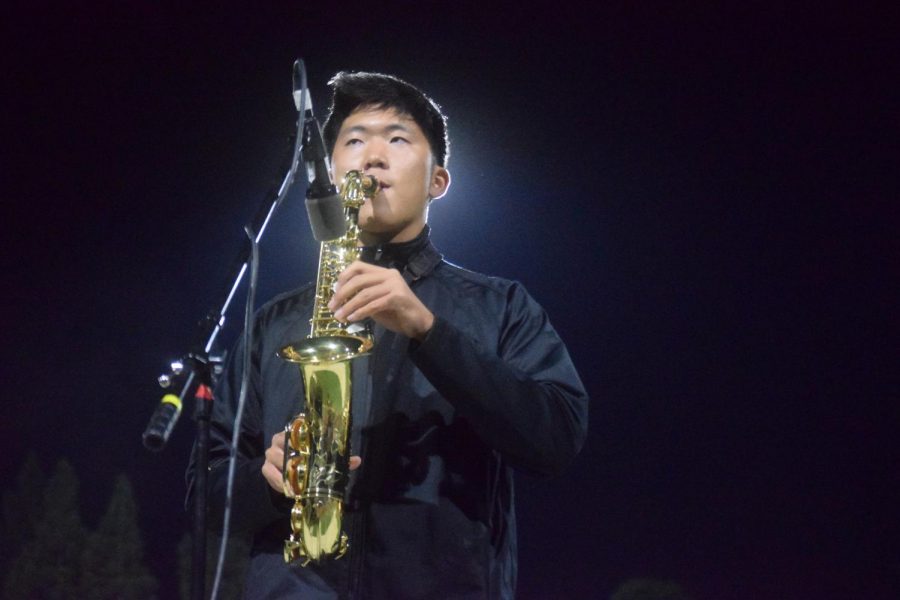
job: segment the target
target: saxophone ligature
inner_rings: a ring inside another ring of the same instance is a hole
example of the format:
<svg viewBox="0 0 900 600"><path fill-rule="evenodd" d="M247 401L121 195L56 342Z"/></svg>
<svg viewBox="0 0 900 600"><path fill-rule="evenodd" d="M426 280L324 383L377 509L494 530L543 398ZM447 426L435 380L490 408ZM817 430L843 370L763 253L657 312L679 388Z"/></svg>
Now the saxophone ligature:
<svg viewBox="0 0 900 600"><path fill-rule="evenodd" d="M305 407L285 428L285 454L283 477L285 495L294 499L290 521L292 532L284 545L285 562L301 560L303 565L329 558L339 558L347 552L349 545L347 535L342 531L343 499L349 478L351 411L351 360L366 353L373 347L374 338L369 328L361 324L346 325L337 321L328 307L339 274L360 255L358 213L363 203L374 196L378 189L377 179L352 170L343 177L340 190L348 230L342 237L321 243L319 263L310 333L306 339L286 346L279 351L280 358L299 365L303 379Z"/></svg>

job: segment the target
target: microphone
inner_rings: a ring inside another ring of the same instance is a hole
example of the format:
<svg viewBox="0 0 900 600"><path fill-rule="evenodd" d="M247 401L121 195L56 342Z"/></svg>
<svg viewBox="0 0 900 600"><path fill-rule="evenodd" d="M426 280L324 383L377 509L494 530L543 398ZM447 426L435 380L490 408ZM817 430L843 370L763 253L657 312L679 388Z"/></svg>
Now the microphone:
<svg viewBox="0 0 900 600"><path fill-rule="evenodd" d="M347 227L342 200L330 178L325 148L319 124L315 117L309 116L304 121L302 158L306 166L308 182L306 197L306 206L314 239L320 242L331 240L341 237L346 231Z"/></svg>
<svg viewBox="0 0 900 600"><path fill-rule="evenodd" d="M342 200L330 178L327 156L320 126L313 113L311 97L305 85L305 69L301 60L295 63L293 99L297 110L303 110L302 149L301 155L306 167L308 185L306 195L306 206L313 235L316 241L323 242L341 237L346 231L347 227Z"/></svg>
<svg viewBox="0 0 900 600"><path fill-rule="evenodd" d="M142 436L144 446L149 450L158 452L165 446L182 410L182 402L176 394L165 394L150 420Z"/></svg>

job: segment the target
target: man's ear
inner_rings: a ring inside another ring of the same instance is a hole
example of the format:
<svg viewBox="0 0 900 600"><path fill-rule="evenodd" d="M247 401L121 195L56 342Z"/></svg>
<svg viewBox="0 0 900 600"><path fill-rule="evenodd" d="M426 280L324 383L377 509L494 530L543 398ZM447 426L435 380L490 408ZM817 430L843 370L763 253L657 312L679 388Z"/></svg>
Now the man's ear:
<svg viewBox="0 0 900 600"><path fill-rule="evenodd" d="M437 199L445 195L449 188L451 181L451 177L449 172L446 168L439 166L435 166L432 173L429 188L429 195L432 200Z"/></svg>

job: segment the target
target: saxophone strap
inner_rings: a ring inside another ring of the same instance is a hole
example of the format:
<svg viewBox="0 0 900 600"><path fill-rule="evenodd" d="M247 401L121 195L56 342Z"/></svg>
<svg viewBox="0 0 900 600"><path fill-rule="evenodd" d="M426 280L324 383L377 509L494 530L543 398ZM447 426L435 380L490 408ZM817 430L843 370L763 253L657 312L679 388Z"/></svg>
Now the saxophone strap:
<svg viewBox="0 0 900 600"><path fill-rule="evenodd" d="M362 260L382 267L399 269L408 285L421 278L428 276L443 259L443 257L430 241L430 227L426 224L422 231L413 239L405 242L364 247L361 254Z"/></svg>
<svg viewBox="0 0 900 600"><path fill-rule="evenodd" d="M430 274L438 264L442 261L443 257L429 240L423 250L413 256L408 262L402 273L405 280L409 284Z"/></svg>

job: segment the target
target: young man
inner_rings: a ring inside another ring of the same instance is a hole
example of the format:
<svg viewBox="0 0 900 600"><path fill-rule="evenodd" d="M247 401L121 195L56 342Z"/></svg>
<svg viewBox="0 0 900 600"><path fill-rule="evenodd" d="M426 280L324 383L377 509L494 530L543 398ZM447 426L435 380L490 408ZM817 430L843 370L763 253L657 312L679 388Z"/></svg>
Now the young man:
<svg viewBox="0 0 900 600"><path fill-rule="evenodd" d="M560 472L578 453L587 431L587 396L565 348L544 313L519 284L470 272L444 261L429 240L426 222L430 202L444 195L450 184L446 122L437 105L416 88L391 76L368 73L339 73L330 82L334 95L325 131L335 182L354 169L376 176L381 186L376 196L359 210L364 255L343 272L330 306L339 320L351 322L372 318L377 341L371 354L353 361L353 475L345 502L344 524L351 548L344 558L306 566L285 565L281 550L288 535L290 503L282 494L283 427L301 408L303 397L299 368L276 357L278 349L307 336L313 301L313 285L278 297L262 308L257 316L247 405L243 420L233 507L233 528L253 535L253 549L245 590L248 598L512 598L516 579L516 527L513 503L513 467L548 476ZM210 458L210 513L213 524L221 521L233 418L240 386L243 349L239 345L216 392Z"/></svg>

